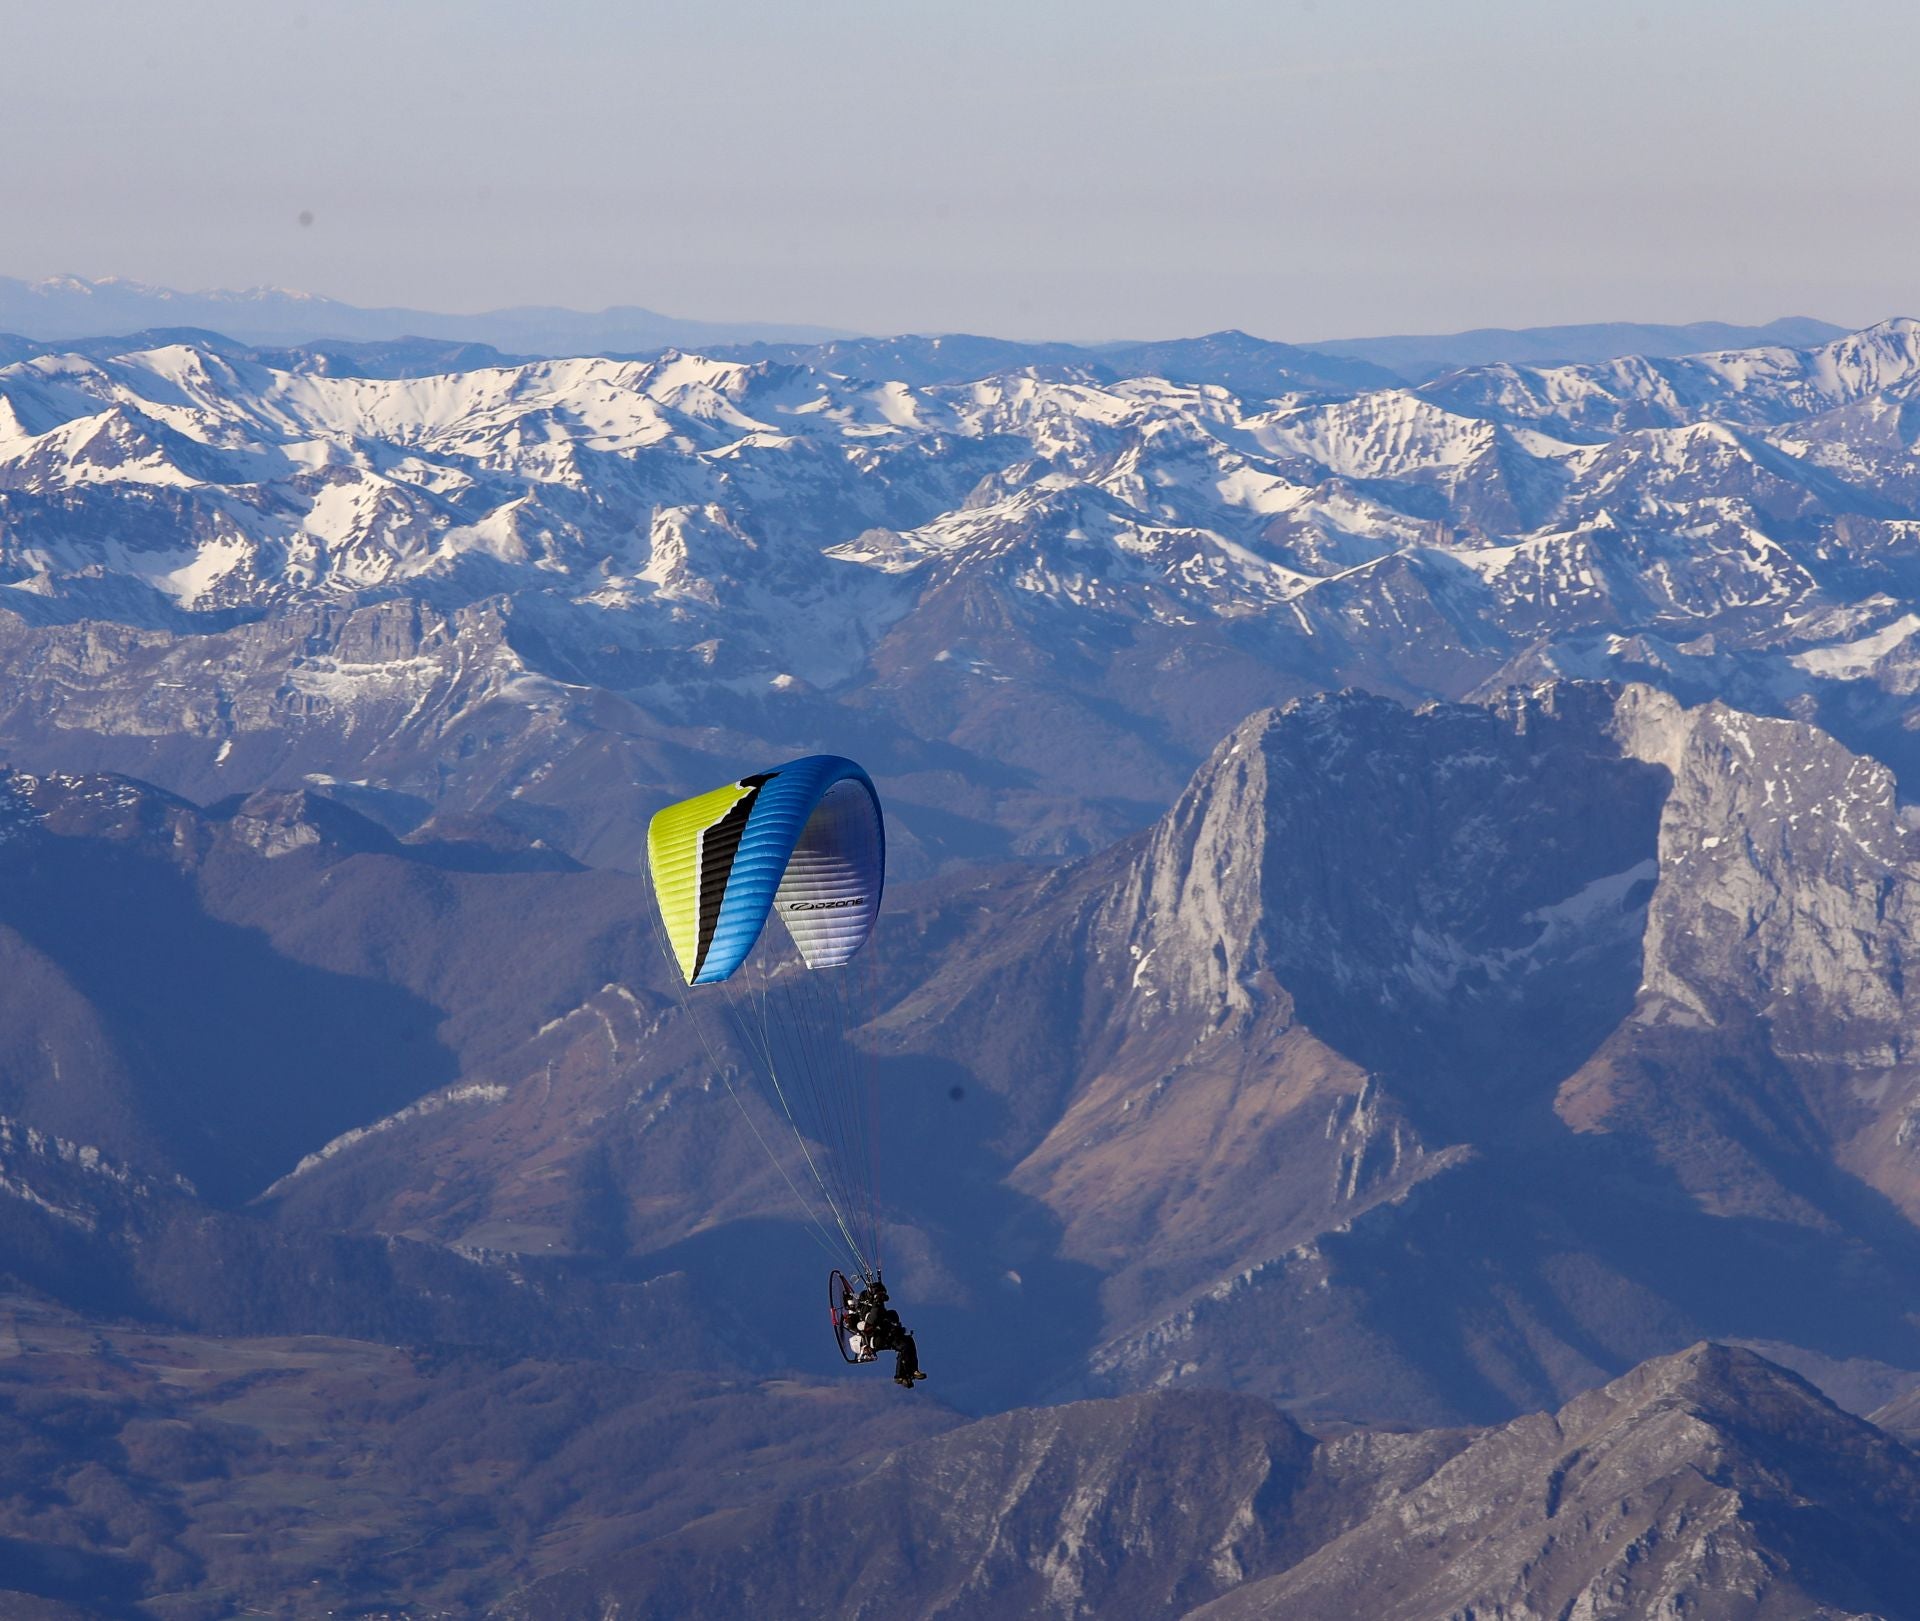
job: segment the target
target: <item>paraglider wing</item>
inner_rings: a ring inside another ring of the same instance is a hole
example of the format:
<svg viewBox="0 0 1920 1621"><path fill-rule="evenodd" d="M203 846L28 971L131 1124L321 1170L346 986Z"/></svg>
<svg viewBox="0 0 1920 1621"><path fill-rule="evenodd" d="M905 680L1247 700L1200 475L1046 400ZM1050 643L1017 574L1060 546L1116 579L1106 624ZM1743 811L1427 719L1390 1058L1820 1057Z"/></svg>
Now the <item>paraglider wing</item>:
<svg viewBox="0 0 1920 1621"><path fill-rule="evenodd" d="M679 968L683 1009L716 1072L829 1252L848 1261L864 1283L878 1276L880 1263L871 1120L871 1068L848 1037L865 1019L862 988L871 976L848 966L873 933L884 877L884 831L877 793L862 767L839 756L816 754L749 776L659 811L649 824L649 863L664 946ZM731 1025L735 1048L794 1137L792 1156L777 1154L737 1092L708 1025L715 1014ZM777 911L788 939L764 928ZM802 1180L791 1174L794 1159L806 1168ZM810 1179L818 1200L801 1191Z"/></svg>
<svg viewBox="0 0 1920 1621"><path fill-rule="evenodd" d="M842 757L817 754L667 807L655 815L649 826L649 864L663 925L683 976L689 985L713 984L729 977L752 950L771 910L777 912L810 970L844 965L869 938L879 906L884 873L884 830L877 794L864 769Z"/></svg>

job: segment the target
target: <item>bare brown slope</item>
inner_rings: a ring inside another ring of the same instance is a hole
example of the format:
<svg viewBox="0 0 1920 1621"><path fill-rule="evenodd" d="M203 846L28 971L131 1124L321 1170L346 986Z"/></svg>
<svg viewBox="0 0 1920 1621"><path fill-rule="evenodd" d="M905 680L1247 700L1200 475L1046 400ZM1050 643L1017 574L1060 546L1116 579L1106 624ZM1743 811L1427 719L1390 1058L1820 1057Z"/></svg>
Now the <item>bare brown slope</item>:
<svg viewBox="0 0 1920 1621"><path fill-rule="evenodd" d="M260 795L215 814L120 778L25 778L9 778L8 838L0 846L0 945L11 961L0 982L8 1056L0 1110L159 1174L182 1173L214 1203L231 1204L252 1195L343 1131L366 1125L463 1077L474 1082L551 1018L610 981L636 977L642 954L638 880L566 870L514 871L511 856L495 856L496 871L460 870L483 858L472 852L405 846L349 810L309 795Z"/></svg>
<svg viewBox="0 0 1920 1621"><path fill-rule="evenodd" d="M716 1516L607 1562L545 1581L501 1607L501 1616L642 1621L696 1613L964 1619L1002 1616L1307 1621L1366 1616L1388 1621L1697 1615L1713 1621L1874 1615L1897 1621L1920 1613L1920 1458L1752 1353L1705 1345L1646 1365L1554 1414L1534 1414L1482 1434L1352 1435L1314 1446L1262 1402L1213 1394L1138 1396L998 1417L902 1450L861 1482L790 1503Z"/></svg>
<svg viewBox="0 0 1920 1621"><path fill-rule="evenodd" d="M719 1510L825 1487L868 1460L957 1423L934 1403L873 1402L853 1388L696 1372L635 1374L606 1364L323 1337L217 1338L87 1322L15 1297L0 1297L0 1616L33 1615L3 1593L9 1584L115 1615L202 1621L254 1607L300 1618L376 1606L473 1615L514 1586L617 1551Z"/></svg>
<svg viewBox="0 0 1920 1621"><path fill-rule="evenodd" d="M1312 1448L1308 1439L1266 1403L1218 1394L1141 1396L999 1416L898 1454L857 1484L766 1510L720 1516L597 1568L543 1582L503 1607L502 1615L552 1620L589 1615L608 1621L701 1614L870 1617L1167 1616L1225 1589L1269 1561L1275 1513L1305 1482Z"/></svg>
<svg viewBox="0 0 1920 1621"><path fill-rule="evenodd" d="M1869 1416L1873 1423L1911 1445L1920 1442L1920 1381L1915 1386L1877 1408Z"/></svg>

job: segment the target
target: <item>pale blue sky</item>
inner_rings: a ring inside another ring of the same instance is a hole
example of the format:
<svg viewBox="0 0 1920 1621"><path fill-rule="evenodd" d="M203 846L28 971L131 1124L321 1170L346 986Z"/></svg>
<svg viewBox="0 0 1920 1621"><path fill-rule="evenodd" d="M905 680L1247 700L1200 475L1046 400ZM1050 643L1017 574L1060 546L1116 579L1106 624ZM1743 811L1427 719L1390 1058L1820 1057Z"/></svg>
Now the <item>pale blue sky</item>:
<svg viewBox="0 0 1920 1621"><path fill-rule="evenodd" d="M7 152L0 170L0 274L121 274L188 288L276 283L366 303L468 310L513 303L641 304L679 316L813 322L867 331L958 330L1078 338L1169 335L1235 326L1286 339L1584 320L1756 320L1796 312L1852 323L1920 310L1920 8L1890 0L1650 4L1373 0L994 0L661 4L393 0L328 4L0 0Z"/></svg>

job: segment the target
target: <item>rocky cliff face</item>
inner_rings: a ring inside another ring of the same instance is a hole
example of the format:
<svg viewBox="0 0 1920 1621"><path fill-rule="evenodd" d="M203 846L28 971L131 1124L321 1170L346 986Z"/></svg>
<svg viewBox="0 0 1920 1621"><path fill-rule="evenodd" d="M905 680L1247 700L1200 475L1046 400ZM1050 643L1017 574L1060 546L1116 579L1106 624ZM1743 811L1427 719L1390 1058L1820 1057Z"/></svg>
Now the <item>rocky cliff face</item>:
<svg viewBox="0 0 1920 1621"><path fill-rule="evenodd" d="M1101 1271L1104 1341L1089 1364L1102 1387L1222 1377L1260 1365L1256 1386L1330 1414L1369 1412L1433 1421L1566 1394L1694 1332L1720 1332L1914 1366L1898 1303L1913 1285L1911 1227L1874 1197L1908 1198L1905 833L1889 774L1808 725L1680 704L1651 690L1556 687L1491 708L1409 711L1351 695L1256 716L1225 742L1164 820L1142 837L985 912L892 1018L892 1038L933 1052L948 1029L977 1077L1013 1100L1056 1097L1055 1122L1012 1137L1013 1183L1058 1215L1066 1251Z"/></svg>
<svg viewBox="0 0 1920 1621"><path fill-rule="evenodd" d="M1416 713L1350 694L1258 714L1230 735L1158 826L1098 919L1098 945L1135 959L1124 1013L1138 1024L1189 1011L1220 1024L1253 1008L1259 986L1282 986L1333 1013L1342 1000L1369 1000L1384 1016L1369 1025L1407 1024L1422 1032L1488 996L1537 994L1541 980L1564 971L1567 957L1601 949L1607 937L1586 926L1635 916L1635 907L1611 905L1652 884L1653 833L1664 783L1605 742L1606 693L1569 686L1488 708L1449 706Z"/></svg>
<svg viewBox="0 0 1920 1621"><path fill-rule="evenodd" d="M1641 907L1652 876L1659 775L1619 756L1600 728L1604 695L1570 691L1502 713L1461 707L1418 714L1352 695L1256 716L1231 736L1114 879L1088 921L1086 950L1108 1018L1061 1122L1029 1153L1015 1179L1061 1213L1070 1243L1109 1266L1155 1268L1158 1289L1263 1266L1295 1242L1344 1222L1458 1159L1515 1107L1514 1092L1625 1010L1637 972Z"/></svg>
<svg viewBox="0 0 1920 1621"><path fill-rule="evenodd" d="M1920 1209L1914 1142L1915 1073L1909 1057L1917 1022L1904 974L1914 951L1915 837L1889 771L1806 726L1751 717L1713 704L1689 712L1656 693L1639 693L1623 705L1621 734L1628 748L1668 766L1674 783L1661 824L1661 878L1647 922L1645 979L1633 1016L1564 1087L1558 1104L1563 1117L1582 1129L1644 1129L1702 1202L1729 1213L1800 1209L1822 1197L1807 1184L1806 1163L1828 1162L1880 1192L1912 1218ZM1717 1134L1699 1129L1707 1117L1722 1123Z"/></svg>

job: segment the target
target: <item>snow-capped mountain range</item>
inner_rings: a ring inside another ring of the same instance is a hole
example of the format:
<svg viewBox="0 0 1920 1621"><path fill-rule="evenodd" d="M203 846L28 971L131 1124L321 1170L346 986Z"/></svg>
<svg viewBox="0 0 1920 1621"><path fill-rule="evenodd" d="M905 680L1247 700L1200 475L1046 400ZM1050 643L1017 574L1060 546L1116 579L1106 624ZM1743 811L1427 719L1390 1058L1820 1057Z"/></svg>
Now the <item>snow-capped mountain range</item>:
<svg viewBox="0 0 1920 1621"><path fill-rule="evenodd" d="M739 736L802 741L854 726L931 801L998 772L1006 789L983 816L1022 850L1084 848L1163 806L1219 734L1255 704L1351 683L1405 698L1450 698L1553 675L1624 676L1821 722L1908 770L1899 699L1913 685L1920 525L1920 323L1897 319L1816 347L1457 372L1418 388L1283 386L1260 394L1093 365L1022 366L963 381L903 382L910 341L829 347L809 363L669 354L643 362L581 357L391 379L267 365L196 342L96 357L46 353L0 369L0 620L31 700L14 713L96 739L71 762L142 770L185 792L206 793L213 766L273 735L291 763L360 780L355 750L329 744L389 703L421 733L379 784L436 799L536 715L596 737L683 738L720 722ZM1247 351L1209 339L1161 358L1184 376ZM540 792L525 762L469 800ZM485 739L443 723L492 705ZM98 741L140 737L133 756Z"/></svg>

